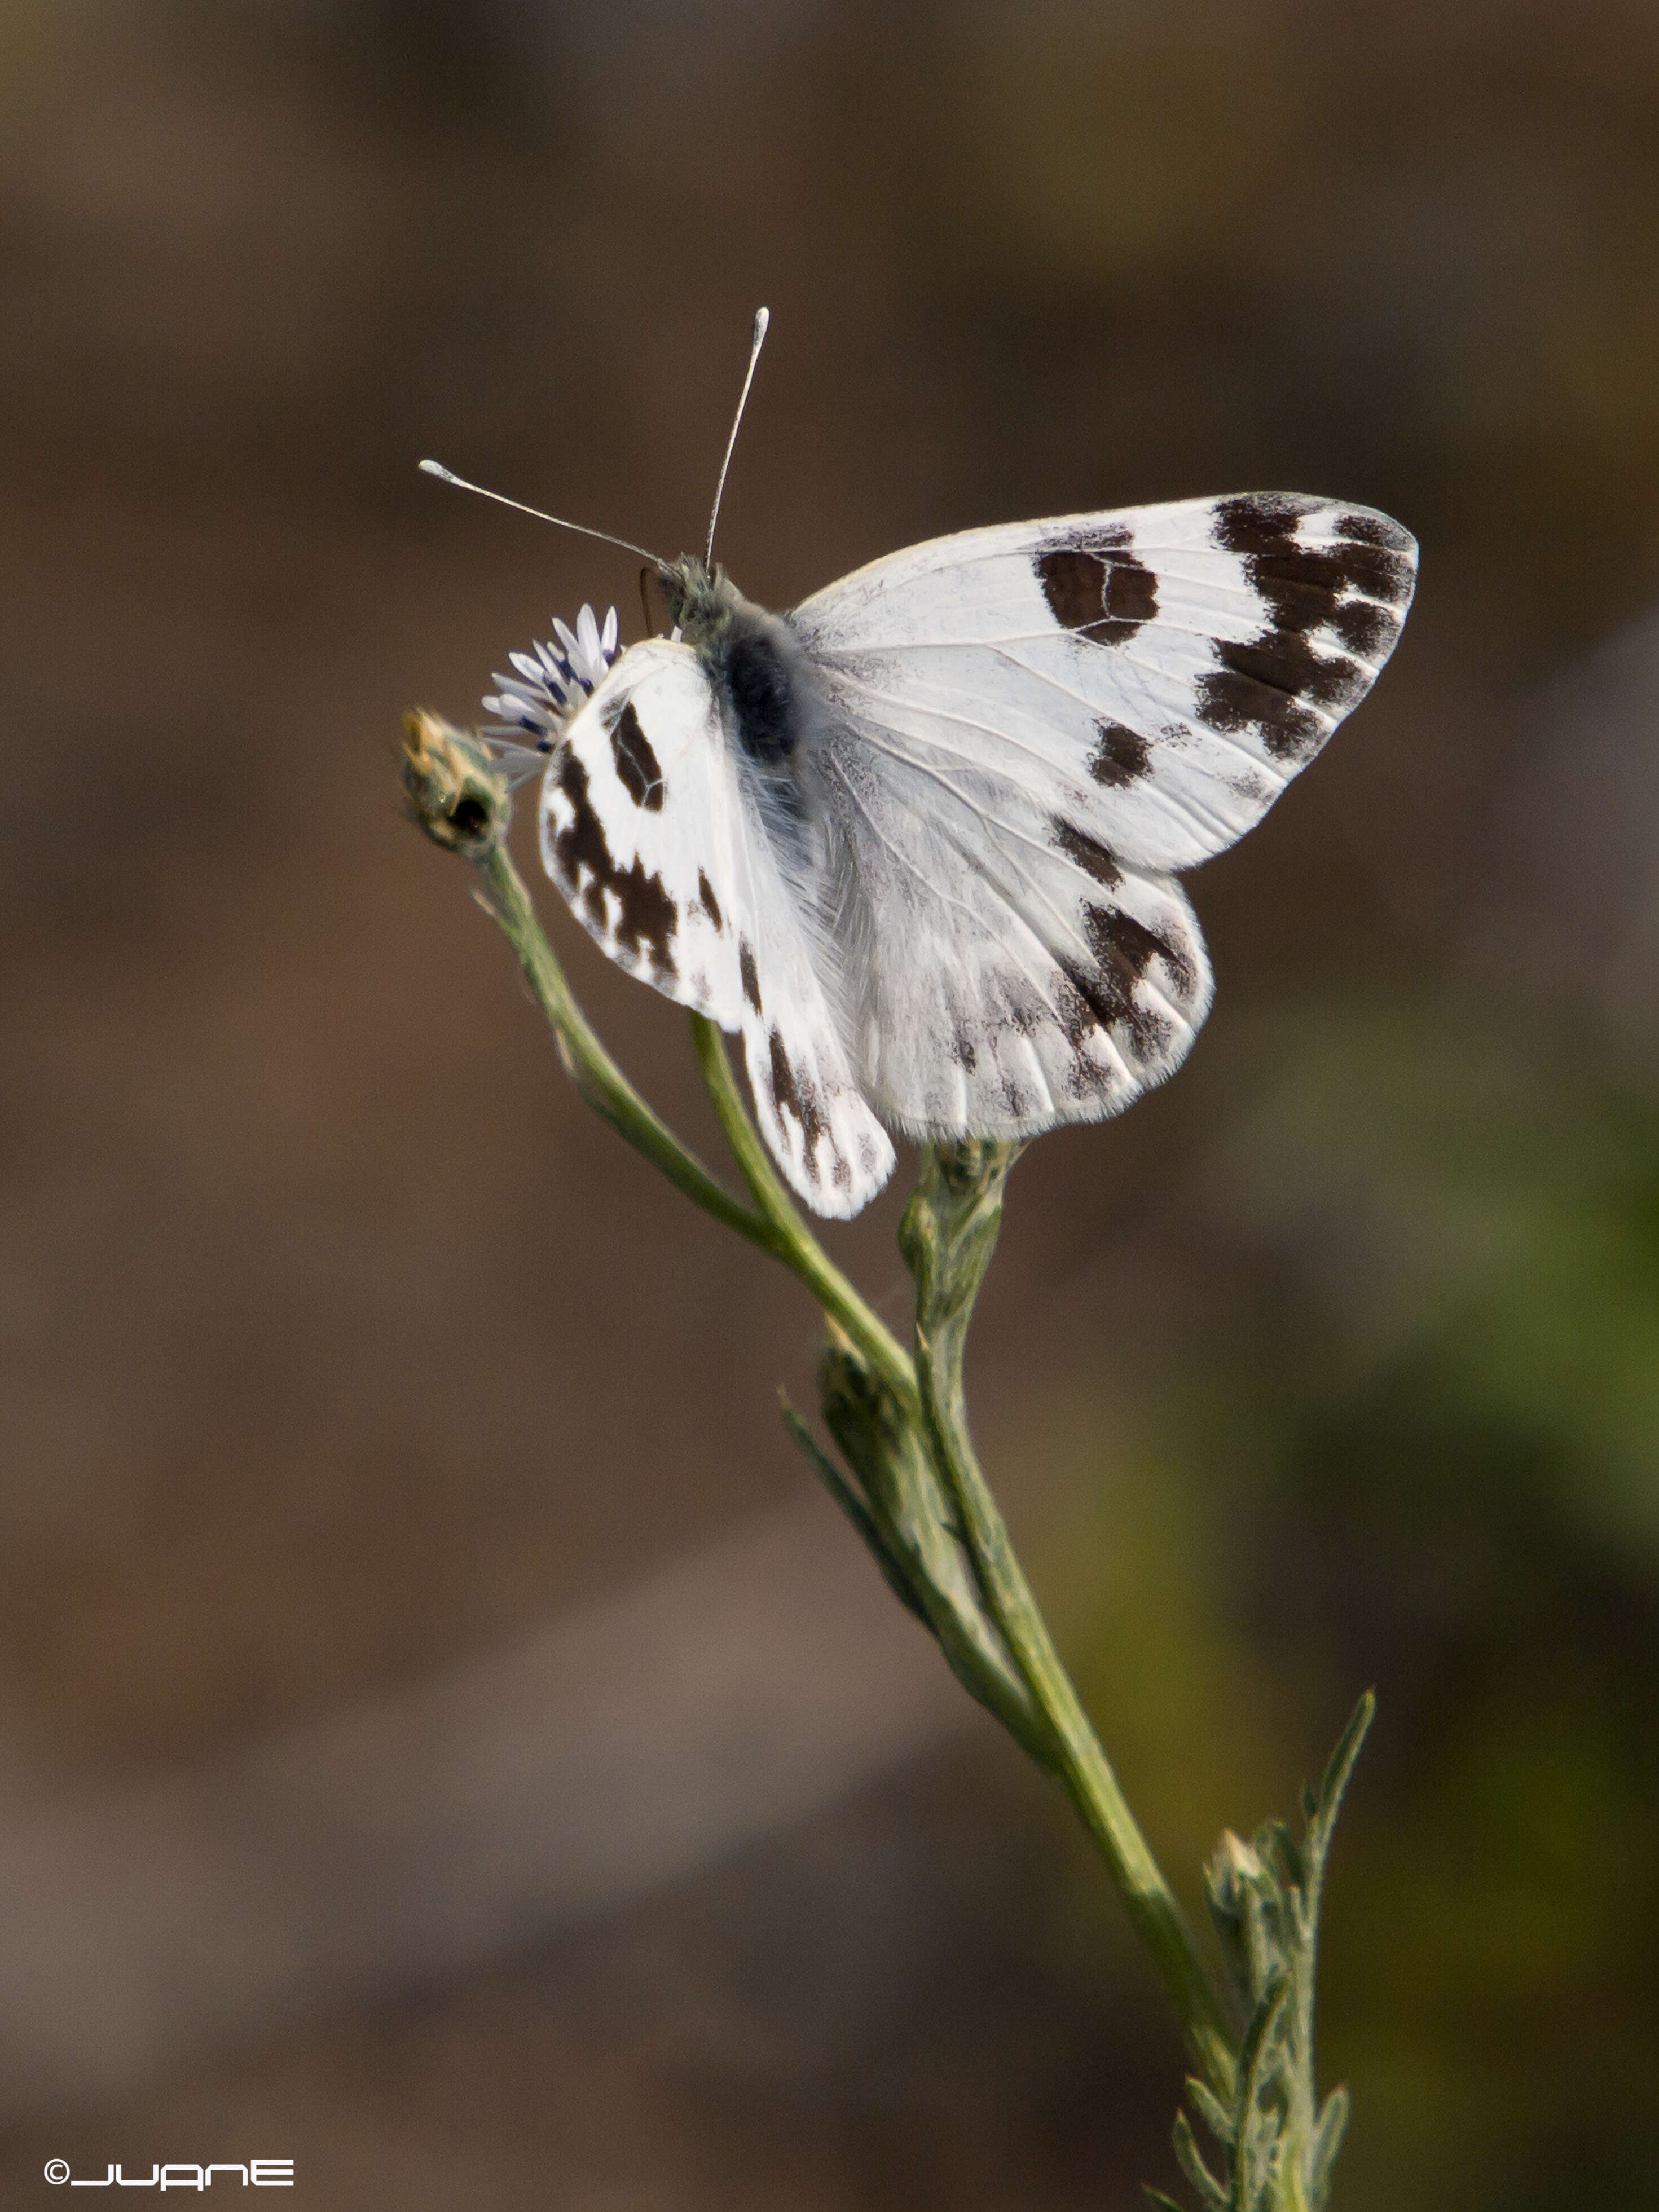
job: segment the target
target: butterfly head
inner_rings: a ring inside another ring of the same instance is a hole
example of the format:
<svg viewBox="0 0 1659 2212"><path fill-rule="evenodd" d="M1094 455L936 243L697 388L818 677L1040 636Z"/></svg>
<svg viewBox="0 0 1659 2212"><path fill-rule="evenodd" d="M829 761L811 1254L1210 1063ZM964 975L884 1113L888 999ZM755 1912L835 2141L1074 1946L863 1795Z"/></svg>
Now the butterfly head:
<svg viewBox="0 0 1659 2212"><path fill-rule="evenodd" d="M646 577L653 597L658 603L662 627L702 653L714 650L746 602L721 568L694 555L684 555Z"/></svg>

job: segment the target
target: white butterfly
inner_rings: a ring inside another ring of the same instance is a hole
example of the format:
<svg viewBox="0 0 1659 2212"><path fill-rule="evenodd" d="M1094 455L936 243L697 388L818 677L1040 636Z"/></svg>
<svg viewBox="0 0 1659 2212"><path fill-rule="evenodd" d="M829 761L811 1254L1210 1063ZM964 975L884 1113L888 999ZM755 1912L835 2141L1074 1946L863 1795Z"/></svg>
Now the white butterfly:
<svg viewBox="0 0 1659 2212"><path fill-rule="evenodd" d="M1370 508L1267 493L974 529L897 552L833 584L782 617L750 602L708 558L657 562L674 630L619 652L614 609L601 630L589 609L485 698L499 738L530 738L542 767L541 842L545 867L592 936L623 968L741 1036L761 1128L788 1183L817 1213L850 1218L884 1186L895 1164L889 1128L916 1137L1018 1137L1115 1114L1181 1064L1210 1005L1212 977L1195 916L1174 874L1225 849L1254 824L1369 689L1395 642L1413 588L1416 545L1407 530Z"/></svg>

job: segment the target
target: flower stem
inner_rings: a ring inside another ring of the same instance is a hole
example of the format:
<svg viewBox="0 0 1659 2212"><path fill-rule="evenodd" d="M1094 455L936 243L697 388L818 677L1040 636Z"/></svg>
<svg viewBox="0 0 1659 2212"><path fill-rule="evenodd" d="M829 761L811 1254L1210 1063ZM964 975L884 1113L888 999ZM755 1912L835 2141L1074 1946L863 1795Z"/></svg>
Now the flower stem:
<svg viewBox="0 0 1659 2212"><path fill-rule="evenodd" d="M931 1147L901 1231L901 1244L917 1285L916 1371L934 1457L954 1504L988 1611L1054 1736L1055 1765L1079 1813L1112 1873L1133 1923L1175 2003L1190 2051L1207 2084L1223 2098L1232 2095L1237 2044L1234 2029L1200 1956L1190 1926L1152 1852L1054 1645L969 1439L963 1383L964 1343L975 1299L997 1241L1006 1179L1019 1146L970 1141Z"/></svg>
<svg viewBox="0 0 1659 2212"><path fill-rule="evenodd" d="M775 1256L786 1257L777 1226L732 1197L679 1141L634 1089L585 1019L538 920L525 885L503 844L495 841L476 861L489 910L511 944L530 987L555 1033L567 1072L588 1104L685 1195L722 1224Z"/></svg>
<svg viewBox="0 0 1659 2212"><path fill-rule="evenodd" d="M831 1262L806 1227L781 1182L743 1102L719 1028L704 1017L691 1016L694 1048L719 1119L754 1201L780 1241L774 1249L816 1297L823 1309L852 1338L914 1419L921 1413L914 1364L891 1334Z"/></svg>

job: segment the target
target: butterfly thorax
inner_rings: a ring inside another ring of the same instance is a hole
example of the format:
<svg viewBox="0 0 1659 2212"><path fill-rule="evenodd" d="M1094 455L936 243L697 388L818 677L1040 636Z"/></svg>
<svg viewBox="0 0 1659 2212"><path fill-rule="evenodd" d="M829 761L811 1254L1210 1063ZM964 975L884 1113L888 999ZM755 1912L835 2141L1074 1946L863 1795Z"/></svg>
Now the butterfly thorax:
<svg viewBox="0 0 1659 2212"><path fill-rule="evenodd" d="M729 715L730 725L747 757L764 767L780 767L787 762L801 736L805 676L799 643L787 622L744 598L721 568L687 556L673 565L665 577L672 617L681 637L697 654Z"/></svg>

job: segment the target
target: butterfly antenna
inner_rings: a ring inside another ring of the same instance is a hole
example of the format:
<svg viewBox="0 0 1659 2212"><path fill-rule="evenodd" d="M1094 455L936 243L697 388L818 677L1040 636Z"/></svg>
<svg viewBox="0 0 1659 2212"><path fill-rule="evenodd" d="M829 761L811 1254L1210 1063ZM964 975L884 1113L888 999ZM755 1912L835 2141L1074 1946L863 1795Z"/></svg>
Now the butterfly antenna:
<svg viewBox="0 0 1659 2212"><path fill-rule="evenodd" d="M660 574L668 574L671 565L661 557L636 544L608 533L560 518L465 480L430 459L420 460L419 469L445 482L564 529L596 538L647 560Z"/></svg>
<svg viewBox="0 0 1659 2212"><path fill-rule="evenodd" d="M753 325L749 362L716 487L706 544L705 567L711 565L716 521L736 440L760 354L769 324L769 310L763 305L757 312Z"/></svg>

